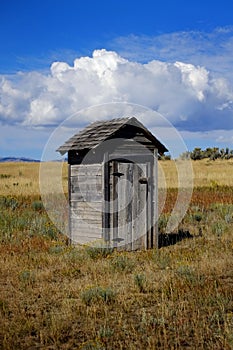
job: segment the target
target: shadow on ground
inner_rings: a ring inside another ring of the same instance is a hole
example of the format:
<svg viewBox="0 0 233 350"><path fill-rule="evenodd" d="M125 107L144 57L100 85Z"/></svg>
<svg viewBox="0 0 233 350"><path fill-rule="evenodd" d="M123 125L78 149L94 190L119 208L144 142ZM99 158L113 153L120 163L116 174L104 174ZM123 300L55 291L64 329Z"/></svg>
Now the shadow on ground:
<svg viewBox="0 0 233 350"><path fill-rule="evenodd" d="M176 244L184 239L193 238L194 236L189 233L191 232L187 231L180 230L176 233L165 233L167 234L161 233L159 235L159 239L158 243L159 247L160 248Z"/></svg>

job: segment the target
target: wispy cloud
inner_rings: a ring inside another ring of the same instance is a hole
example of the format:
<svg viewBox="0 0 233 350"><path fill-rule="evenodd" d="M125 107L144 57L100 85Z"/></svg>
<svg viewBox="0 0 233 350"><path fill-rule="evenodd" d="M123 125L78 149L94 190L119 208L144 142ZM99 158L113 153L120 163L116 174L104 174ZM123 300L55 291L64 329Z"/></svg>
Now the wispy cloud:
<svg viewBox="0 0 233 350"><path fill-rule="evenodd" d="M110 43L110 46L119 52L125 58L142 62L147 62L154 59L171 62L180 61L197 65L205 66L208 69L217 74L227 74L229 78L233 81L233 72L232 68L233 64L233 26L229 26L227 27L217 27L213 32L192 31L186 32L184 31L171 33L161 34L154 36L138 36L132 35L125 37L119 37Z"/></svg>

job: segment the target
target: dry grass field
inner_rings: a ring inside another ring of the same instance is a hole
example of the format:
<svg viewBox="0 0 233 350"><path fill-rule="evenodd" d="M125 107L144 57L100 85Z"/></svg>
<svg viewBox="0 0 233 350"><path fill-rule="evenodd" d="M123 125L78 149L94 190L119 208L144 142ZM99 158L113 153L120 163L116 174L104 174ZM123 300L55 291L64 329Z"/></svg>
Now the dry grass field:
<svg viewBox="0 0 233 350"><path fill-rule="evenodd" d="M59 176L60 176L59 170L60 168L63 174L62 179L64 187L64 191L67 192L67 164L53 162L49 163L27 163L0 163L0 194L8 196L17 196L21 195L23 196L40 195L40 186L39 181L40 167L42 167L44 176L49 178L49 179L53 178L55 183L60 180ZM51 186L51 182L49 185Z"/></svg>
<svg viewBox="0 0 233 350"><path fill-rule="evenodd" d="M66 237L60 234L47 215L40 197L39 186L39 163L0 163L0 349L8 350L17 349L80 349L84 350L137 349L199 349L228 350L233 349L233 181L232 177L233 161L218 161L213 162L203 161L192 162L194 177L194 187L191 201L186 214L176 231L169 235L165 234L165 227L177 195L177 164L172 161L160 161L160 175L166 179L167 196L164 208L159 220L159 227L162 239L158 250L131 252L120 252L92 247L72 247L67 245ZM67 169L63 166L63 185L66 189L67 177ZM48 169L49 176L54 176L52 164Z"/></svg>
<svg viewBox="0 0 233 350"><path fill-rule="evenodd" d="M192 168L194 181L193 183L194 187L211 187L215 185L224 186L233 186L233 159L227 160L229 161L219 159L212 161L205 159L197 161L189 161L188 164L190 164L190 168ZM174 161L160 161L159 166L164 174L166 179L166 185L170 188L174 188L178 186L177 175L180 167L182 172L182 167L179 166L186 163L188 163L180 160Z"/></svg>
<svg viewBox="0 0 233 350"><path fill-rule="evenodd" d="M39 181L40 163L0 163L0 195L39 195L40 193ZM222 160L210 161L205 159L200 161L188 161L189 167L192 171L191 176L193 175L194 183L193 182L194 187L232 186L233 186L233 159L227 160ZM186 161L175 160L177 161L159 161L159 181L168 188L176 188L178 185L178 173L183 170L182 164L186 164ZM49 178L54 177L54 172L56 177L53 181L56 183L58 175L58 169L62 167L64 192L67 192L67 167L66 163L62 164L54 163L48 163L42 167L47 168L46 176Z"/></svg>

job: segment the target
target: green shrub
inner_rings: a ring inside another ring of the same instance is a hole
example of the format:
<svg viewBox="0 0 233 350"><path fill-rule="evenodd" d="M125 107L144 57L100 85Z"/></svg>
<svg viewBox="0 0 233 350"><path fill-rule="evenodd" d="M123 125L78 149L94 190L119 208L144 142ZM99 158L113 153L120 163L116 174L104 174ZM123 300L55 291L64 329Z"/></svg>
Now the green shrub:
<svg viewBox="0 0 233 350"><path fill-rule="evenodd" d="M0 197L0 207L5 208L10 208L8 209L14 210L18 208L19 204L17 200L15 198L11 197Z"/></svg>
<svg viewBox="0 0 233 350"><path fill-rule="evenodd" d="M213 234L218 236L219 237L225 232L226 228L226 223L224 222L220 222L222 221L213 223L211 227L212 231Z"/></svg>
<svg viewBox="0 0 233 350"><path fill-rule="evenodd" d="M58 240L58 235L59 233L55 226L54 226L51 224L47 223L45 228L44 233L46 235L53 240Z"/></svg>
<svg viewBox="0 0 233 350"><path fill-rule="evenodd" d="M118 255L112 259L111 264L112 265L114 270L119 271L133 272L132 271L135 265L132 261L132 260L127 257L128 256L122 255Z"/></svg>
<svg viewBox="0 0 233 350"><path fill-rule="evenodd" d="M32 204L32 206L33 210L38 211L42 211L44 207L42 201L34 201Z"/></svg>
<svg viewBox="0 0 233 350"><path fill-rule="evenodd" d="M134 280L135 284L139 290L140 292L144 293L146 291L145 286L146 282L146 278L144 274L137 274L134 276Z"/></svg>
<svg viewBox="0 0 233 350"><path fill-rule="evenodd" d="M98 287L93 287L89 288L81 293L81 298L84 303L88 306L89 306L94 303L98 303L99 301L103 301L104 303L109 304L115 301L116 293L110 288L105 288L97 286Z"/></svg>
<svg viewBox="0 0 233 350"><path fill-rule="evenodd" d="M176 272L179 277L187 282L193 286L194 286L201 285L199 286L205 285L206 281L205 277L203 275L199 275L191 266L185 265L181 265L176 271Z"/></svg>
<svg viewBox="0 0 233 350"><path fill-rule="evenodd" d="M22 284L26 285L30 285L34 284L35 280L35 273L33 271L27 270L22 271L19 275L19 279Z"/></svg>
<svg viewBox="0 0 233 350"><path fill-rule="evenodd" d="M62 246L53 246L49 248L49 252L53 254L62 254L60 253L64 252L64 247Z"/></svg>
<svg viewBox="0 0 233 350"><path fill-rule="evenodd" d="M200 222L202 220L202 216L203 217L201 212L197 212L193 214L193 218L194 222L197 221L195 222Z"/></svg>
<svg viewBox="0 0 233 350"><path fill-rule="evenodd" d="M109 338L114 334L114 330L107 326L103 326L105 327L100 327L99 332L98 330L98 334L99 338L104 340L105 341Z"/></svg>
<svg viewBox="0 0 233 350"><path fill-rule="evenodd" d="M169 267L171 263L171 259L168 255L164 255L157 251L155 251L154 255L153 253L152 259L161 270L165 269Z"/></svg>
<svg viewBox="0 0 233 350"><path fill-rule="evenodd" d="M32 236L39 235L46 236L53 240L57 240L58 238L58 233L59 233L55 226L44 216L38 213L39 214L35 216L35 214L34 214L30 224L30 235Z"/></svg>

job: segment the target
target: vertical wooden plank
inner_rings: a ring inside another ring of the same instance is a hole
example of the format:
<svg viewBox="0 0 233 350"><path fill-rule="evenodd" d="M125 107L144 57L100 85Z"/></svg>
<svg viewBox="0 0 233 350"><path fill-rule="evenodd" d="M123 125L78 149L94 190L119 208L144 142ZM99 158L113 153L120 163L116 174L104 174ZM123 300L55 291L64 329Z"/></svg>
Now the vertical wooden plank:
<svg viewBox="0 0 233 350"><path fill-rule="evenodd" d="M132 250L132 216L133 188L133 164L131 163L129 163L126 175L127 179L127 184L126 199L128 204L126 210L126 220L127 224L126 241L126 246L128 250Z"/></svg>
<svg viewBox="0 0 233 350"><path fill-rule="evenodd" d="M68 214L69 218L68 225L69 234L68 241L70 245L72 242L72 234L71 217L71 166L72 165L68 164L68 205L69 203L68 208Z"/></svg>
<svg viewBox="0 0 233 350"><path fill-rule="evenodd" d="M141 164L134 164L133 179L133 200L132 213L133 217L132 240L132 250L141 249L146 247L147 229L147 183L142 183L138 180L143 177L146 177L146 164L139 163Z"/></svg>
<svg viewBox="0 0 233 350"><path fill-rule="evenodd" d="M158 227L158 150L156 149L154 149L153 166L153 214L152 223L154 228L153 231L153 247L158 248L158 234L159 236Z"/></svg>
<svg viewBox="0 0 233 350"><path fill-rule="evenodd" d="M147 231L148 238L147 245L147 249L149 249L153 248L155 244L154 241L154 217L155 219L154 210L154 158L152 155L151 158L149 162L148 163L148 209L148 233Z"/></svg>
<svg viewBox="0 0 233 350"><path fill-rule="evenodd" d="M148 192L148 183L140 183L140 178L146 178L148 177L147 170L147 164L144 164L140 163L138 169L138 179L139 193L138 218L139 220L138 225L139 231L137 235L142 249L146 249L147 243L147 232L148 228L147 223L147 218L148 212L147 214Z"/></svg>
<svg viewBox="0 0 233 350"><path fill-rule="evenodd" d="M113 214L112 212L113 221L112 219L113 225L113 237L112 239L113 243L113 247L117 247L118 231L118 193L117 189L118 183L118 177L113 175L112 181L113 181L112 191L113 191L112 195L113 203ZM113 170L113 174L117 172L118 172L118 165L117 161L113 161L112 170Z"/></svg>
<svg viewBox="0 0 233 350"><path fill-rule="evenodd" d="M131 250L132 238L132 193L133 171L133 163L128 163L118 162L118 171L122 174L118 179L118 187L117 185L118 191L118 233L119 245L123 247L124 246L126 250Z"/></svg>
<svg viewBox="0 0 233 350"><path fill-rule="evenodd" d="M151 171L151 162L147 162L147 176L148 180L147 187L147 226L146 241L146 249L150 249L152 246L153 245L152 240L152 230L151 225L152 207L152 193L151 188L152 190L151 178L152 180Z"/></svg>
<svg viewBox="0 0 233 350"><path fill-rule="evenodd" d="M103 235L103 239L107 242L111 241L110 240L110 204L109 199L110 201L109 184L109 157L108 152L105 152L103 160L102 171L102 188L103 198L102 217Z"/></svg>
<svg viewBox="0 0 233 350"><path fill-rule="evenodd" d="M137 189L138 183L136 186L136 179L138 179L138 175L136 174L138 170L137 167L137 165L133 164L133 189L132 208L132 250L135 250L136 248L135 242L136 238L137 224L138 203L138 187Z"/></svg>
<svg viewBox="0 0 233 350"><path fill-rule="evenodd" d="M113 163L111 160L109 163L109 207L110 211L109 216L109 241L111 246L112 246L113 240L113 175L112 177L113 169Z"/></svg>
<svg viewBox="0 0 233 350"><path fill-rule="evenodd" d="M103 224L102 222L103 218L102 214L103 210L102 177L102 164L81 164L79 165L71 165L70 172L70 186L69 190L70 200L70 216L71 238L73 243L87 243L98 239L103 238Z"/></svg>
<svg viewBox="0 0 233 350"><path fill-rule="evenodd" d="M126 231L127 231L126 226L126 198L127 186L126 179L127 167L125 163L118 162L118 172L122 175L118 176L117 183L117 191L118 211L118 222L117 226L118 230L118 234L117 238L119 241L118 247L119 246L125 243Z"/></svg>

